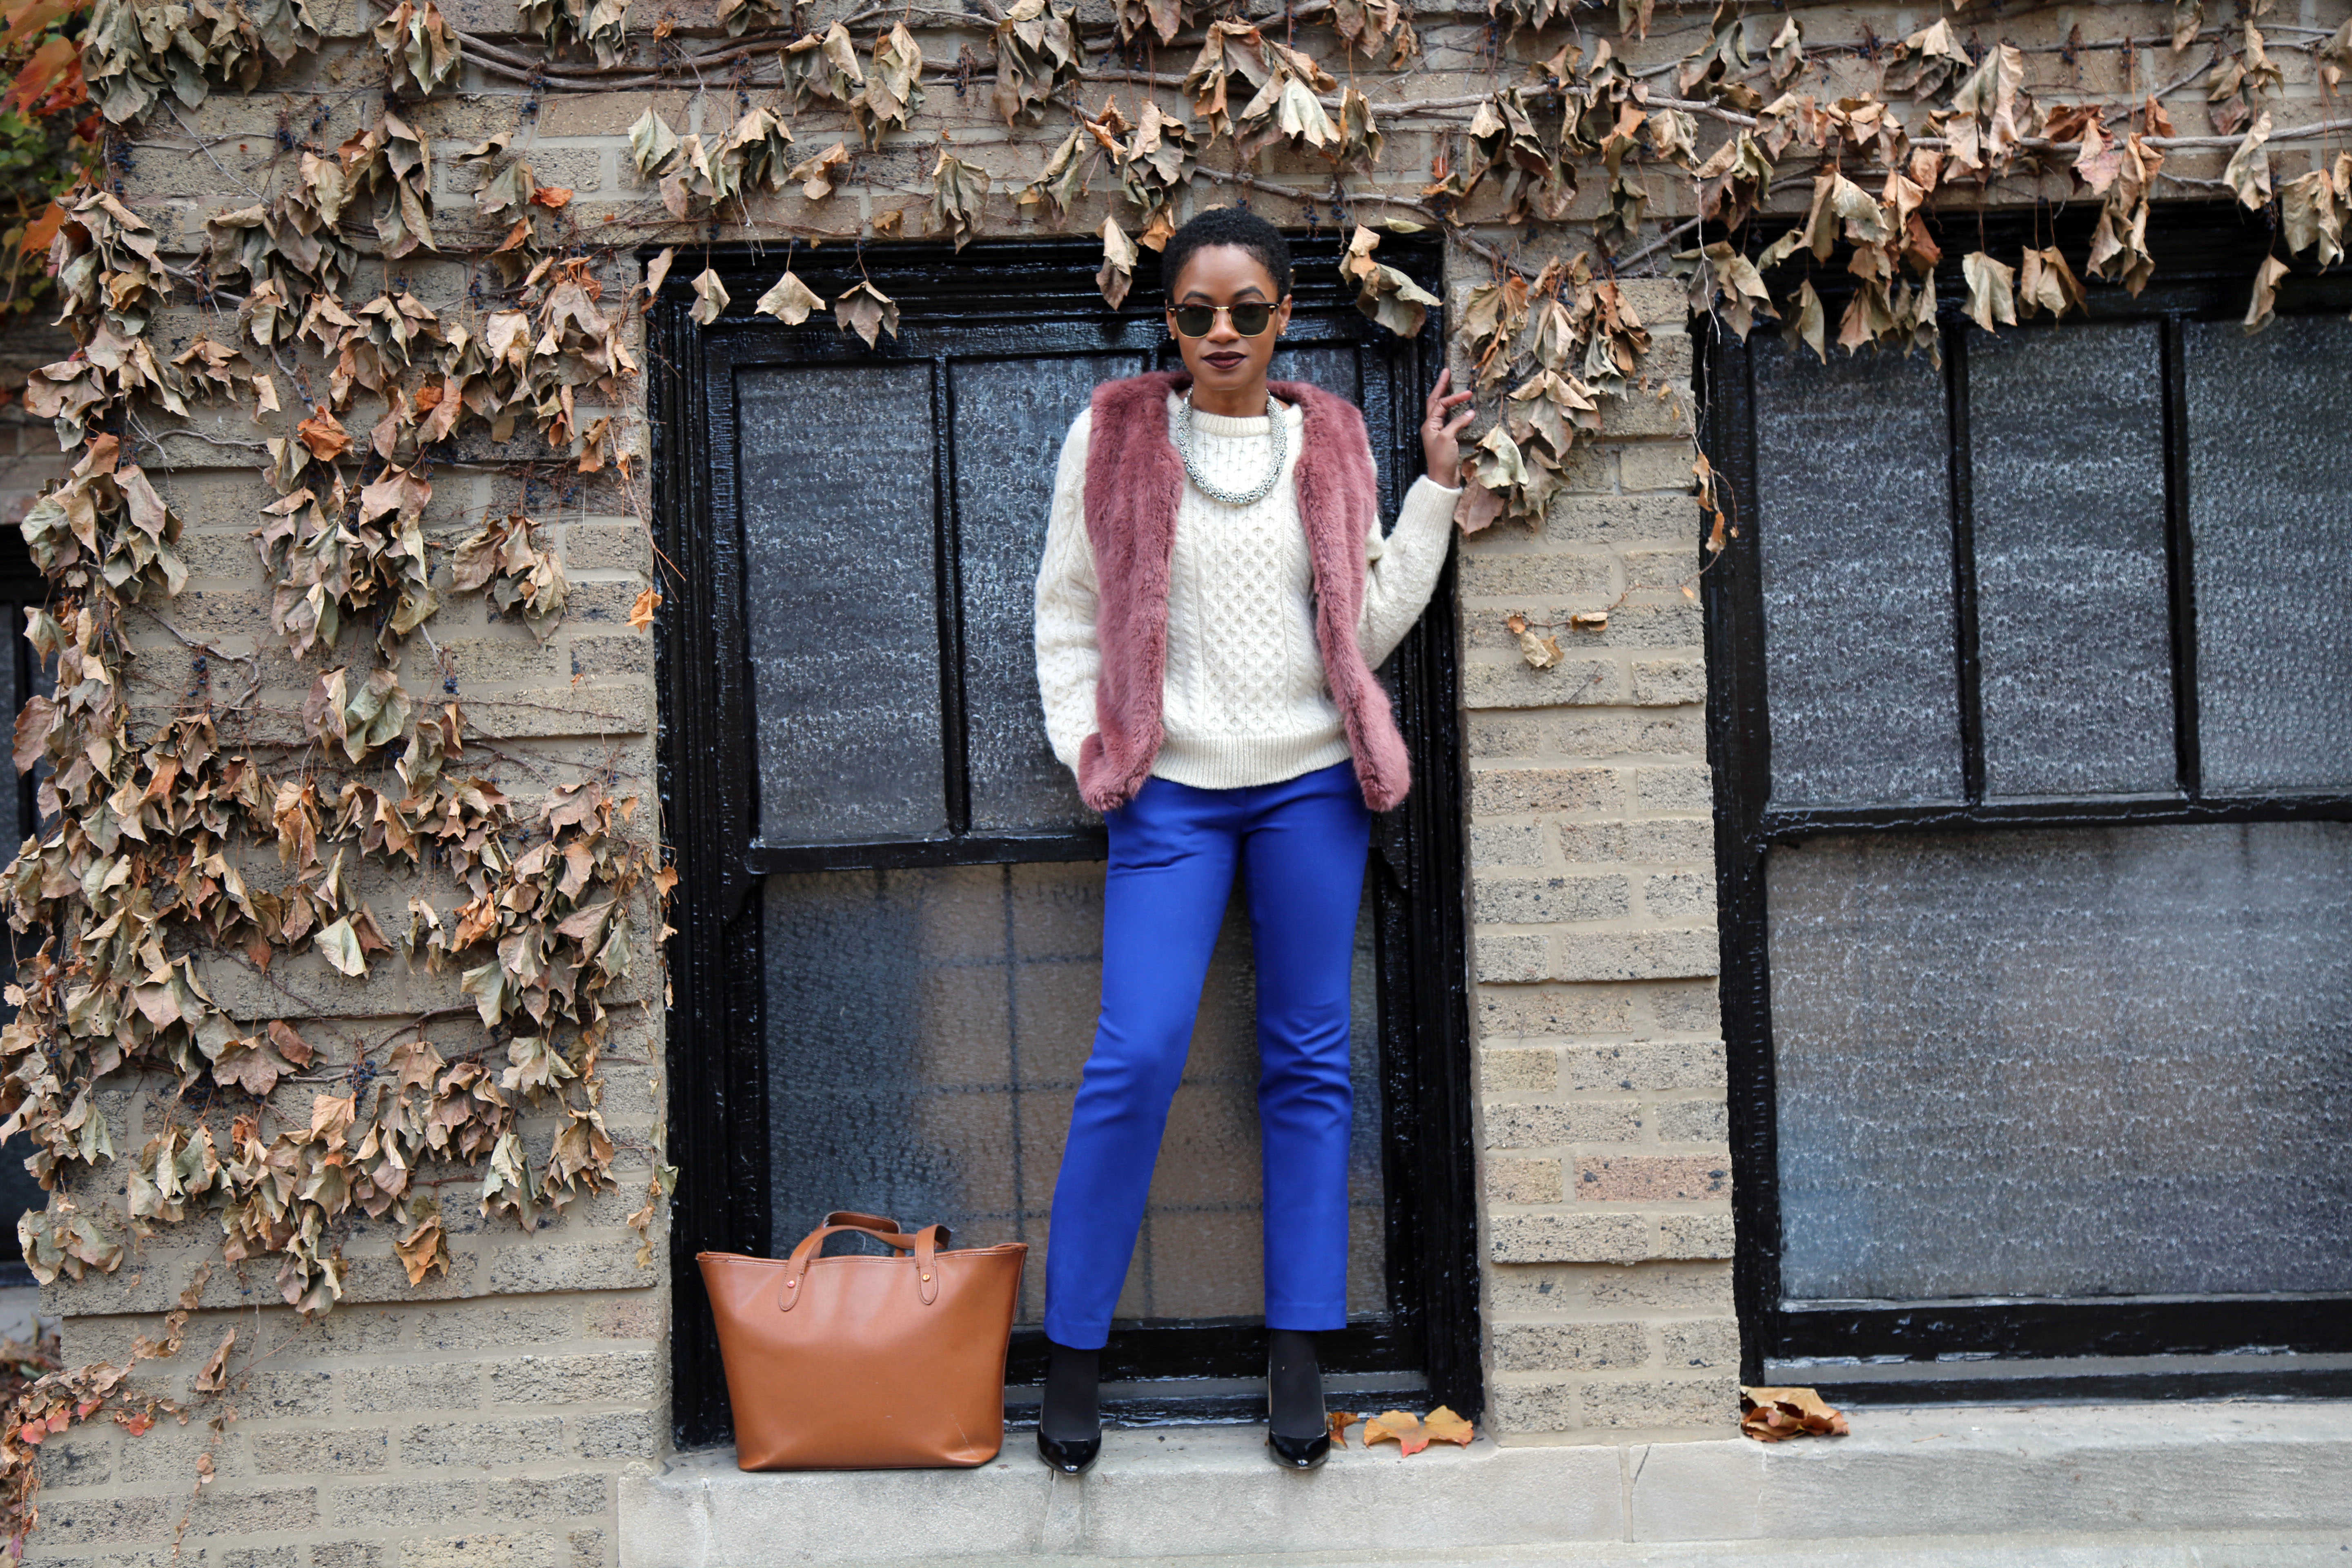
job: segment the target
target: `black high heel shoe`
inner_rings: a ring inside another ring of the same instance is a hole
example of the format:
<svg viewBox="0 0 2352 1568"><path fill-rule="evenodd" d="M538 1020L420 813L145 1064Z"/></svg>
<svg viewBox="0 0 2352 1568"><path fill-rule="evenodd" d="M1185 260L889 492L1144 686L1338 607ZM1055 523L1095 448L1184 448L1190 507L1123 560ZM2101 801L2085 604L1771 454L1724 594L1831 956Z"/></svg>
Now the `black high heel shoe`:
<svg viewBox="0 0 2352 1568"><path fill-rule="evenodd" d="M1040 1458L1059 1474L1080 1475L1097 1460L1102 1446L1099 1415L1099 1351L1069 1348L1047 1340L1048 1367L1041 1401L1037 1443ZM1049 1424L1065 1427L1086 1425L1090 1415L1093 1432L1080 1436L1053 1436L1047 1433Z"/></svg>
<svg viewBox="0 0 2352 1568"><path fill-rule="evenodd" d="M1307 1470L1319 1467L1327 1458L1330 1450L1331 1441L1328 1432L1307 1438L1286 1436L1269 1429L1266 1441L1276 1462L1286 1468Z"/></svg>
<svg viewBox="0 0 2352 1568"><path fill-rule="evenodd" d="M1323 1464L1331 1448L1314 1341L1309 1333L1292 1331L1273 1331L1270 1335L1268 1373L1269 1417L1266 1442L1274 1461L1286 1468L1307 1471ZM1291 1436L1278 1429L1286 1415L1296 1421L1310 1416L1319 1425L1312 1436Z"/></svg>
<svg viewBox="0 0 2352 1568"><path fill-rule="evenodd" d="M1082 1473L1095 1462L1101 1449L1101 1437L1099 1432L1090 1438L1059 1439L1048 1436L1041 1426L1037 1434L1037 1446L1040 1456L1049 1467L1065 1475L1076 1476Z"/></svg>

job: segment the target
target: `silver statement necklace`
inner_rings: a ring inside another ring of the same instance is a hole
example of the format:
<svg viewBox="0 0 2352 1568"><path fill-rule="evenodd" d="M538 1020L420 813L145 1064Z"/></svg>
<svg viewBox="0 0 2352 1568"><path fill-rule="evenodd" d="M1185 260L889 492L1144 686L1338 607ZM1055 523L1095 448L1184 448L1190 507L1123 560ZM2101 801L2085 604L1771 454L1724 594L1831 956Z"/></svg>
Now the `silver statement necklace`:
<svg viewBox="0 0 2352 1568"><path fill-rule="evenodd" d="M1272 439L1271 459L1263 480L1246 491L1228 491L1210 482L1196 464L1193 445L1192 391L1188 388L1183 398L1183 416L1178 423L1174 437L1188 476L1197 489L1212 500L1234 507L1251 506L1269 494L1278 480L1287 458L1286 426L1276 400L1269 393L1266 406Z"/></svg>

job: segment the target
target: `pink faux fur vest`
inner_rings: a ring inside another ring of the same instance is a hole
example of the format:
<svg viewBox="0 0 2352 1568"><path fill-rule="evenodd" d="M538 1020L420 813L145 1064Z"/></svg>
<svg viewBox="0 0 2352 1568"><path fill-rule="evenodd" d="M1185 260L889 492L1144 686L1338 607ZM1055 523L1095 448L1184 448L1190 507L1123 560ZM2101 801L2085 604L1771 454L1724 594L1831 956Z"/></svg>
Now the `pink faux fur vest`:
<svg viewBox="0 0 2352 1568"><path fill-rule="evenodd" d="M1097 731L1083 742L1078 773L1082 798L1096 811L1112 810L1131 799L1148 776L1161 743L1169 595L1177 514L1187 477L1170 434L1167 396L1190 384L1182 374L1156 373L1104 384L1095 389L1084 493L1085 521L1097 580ZM1327 685L1338 707L1363 796L1372 811L1387 811L1403 801L1410 784L1410 762L1387 695L1362 656L1356 635L1364 593L1367 531L1377 513L1377 481L1361 412L1354 405L1307 384L1274 382L1270 391L1303 410L1303 437L1295 469L1297 500L1311 558L1317 634Z"/></svg>

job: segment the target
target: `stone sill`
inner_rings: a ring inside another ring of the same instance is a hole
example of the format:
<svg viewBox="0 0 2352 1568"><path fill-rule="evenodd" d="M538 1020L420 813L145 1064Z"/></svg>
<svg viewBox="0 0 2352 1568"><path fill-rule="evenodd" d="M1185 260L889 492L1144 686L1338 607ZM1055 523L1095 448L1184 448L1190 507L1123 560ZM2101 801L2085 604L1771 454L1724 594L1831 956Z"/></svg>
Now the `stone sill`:
<svg viewBox="0 0 2352 1568"><path fill-rule="evenodd" d="M1884 1562L1890 1540L1925 1550L1989 1541L1992 1554L2065 1539L2086 1549L2105 1542L2130 1560L2127 1541L2260 1531L2284 1550L2292 1534L2352 1540L2352 1402L2228 1403L2041 1407L1866 1407L1853 1413L1853 1436L1767 1446L1737 1437L1651 1444L1499 1447L1489 1440L1405 1458L1392 1447L1339 1451L1319 1473L1286 1474L1268 1463L1256 1428L1207 1427L1112 1431L1096 1469L1076 1481L1051 1476L1015 1433L1001 1458L977 1469L743 1474L726 1449L678 1456L663 1468L635 1467L621 1479L618 1522L621 1568L766 1568L782 1564L1058 1560L1067 1563L1250 1560L1269 1553L1378 1553L1404 1561L1540 1561L1543 1546L1585 1542L1579 1561L1643 1561L1650 1546L1816 1543Z"/></svg>

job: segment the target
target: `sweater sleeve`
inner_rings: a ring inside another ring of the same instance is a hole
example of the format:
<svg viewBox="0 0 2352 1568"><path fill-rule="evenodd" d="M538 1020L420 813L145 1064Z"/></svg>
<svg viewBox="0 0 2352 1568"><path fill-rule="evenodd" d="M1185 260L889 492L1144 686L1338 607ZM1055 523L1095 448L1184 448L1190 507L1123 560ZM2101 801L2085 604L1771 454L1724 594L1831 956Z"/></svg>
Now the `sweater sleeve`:
<svg viewBox="0 0 2352 1568"><path fill-rule="evenodd" d="M1441 486L1425 475L1417 479L1402 502L1395 528L1383 538L1377 515L1370 518L1367 541L1367 566L1363 604L1358 638L1366 661L1376 668L1398 645L1423 610L1444 564L1452 533L1453 512L1461 489Z"/></svg>
<svg viewBox="0 0 2352 1568"><path fill-rule="evenodd" d="M1082 411L1071 426L1061 450L1034 596L1034 642L1038 683L1048 738L1056 758L1076 773L1083 742L1096 728L1096 692L1100 661L1097 636L1097 576L1085 521L1083 500L1092 412Z"/></svg>

